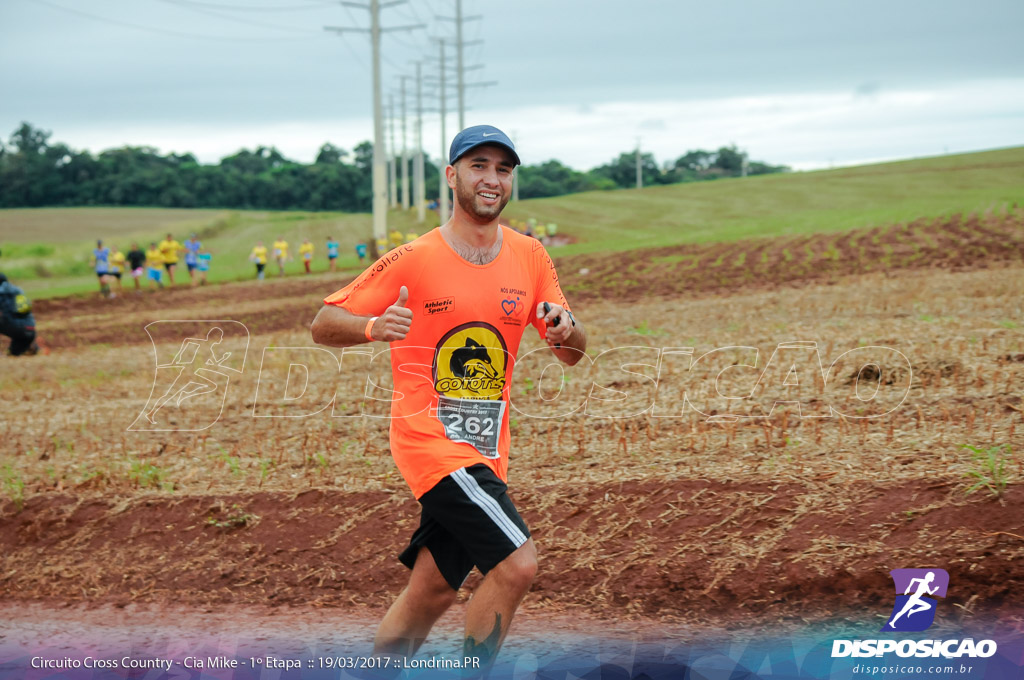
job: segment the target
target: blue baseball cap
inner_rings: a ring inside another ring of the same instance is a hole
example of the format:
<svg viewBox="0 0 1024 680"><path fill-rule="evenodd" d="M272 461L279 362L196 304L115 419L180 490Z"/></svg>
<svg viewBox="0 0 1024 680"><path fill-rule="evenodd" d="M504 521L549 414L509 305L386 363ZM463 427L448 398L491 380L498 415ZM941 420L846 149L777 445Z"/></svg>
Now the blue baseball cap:
<svg viewBox="0 0 1024 680"><path fill-rule="evenodd" d="M458 133L453 140L450 148L449 163L453 164L466 153L475 147L485 144L496 144L504 147L510 151L513 157L515 166L521 164L513 143L505 133L495 127L487 125L479 125L467 128Z"/></svg>

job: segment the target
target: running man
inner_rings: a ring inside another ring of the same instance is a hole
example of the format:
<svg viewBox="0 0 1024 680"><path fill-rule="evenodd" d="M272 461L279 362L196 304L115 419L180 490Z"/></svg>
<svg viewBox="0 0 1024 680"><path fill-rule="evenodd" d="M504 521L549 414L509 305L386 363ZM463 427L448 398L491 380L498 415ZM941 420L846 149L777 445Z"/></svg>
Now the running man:
<svg viewBox="0 0 1024 680"><path fill-rule="evenodd" d="M903 608L892 619L888 624L888 628L894 628L895 621L905 614L908 618L919 612L928 611L933 606L921 598L925 595L933 595L939 588L938 584L933 588L928 587L935 579L935 573L929 571L924 578L917 578L911 579L903 595L908 595L916 582L918 585L917 590L906 602Z"/></svg>
<svg viewBox="0 0 1024 680"><path fill-rule="evenodd" d="M329 269L332 273L336 271L336 263L339 251L339 246L338 242L334 240L332 236L328 236L326 244L327 250L327 255L329 262Z"/></svg>
<svg viewBox="0 0 1024 680"><path fill-rule="evenodd" d="M298 252L303 262L306 274L311 274L311 266L314 249L313 245L307 237L299 247Z"/></svg>
<svg viewBox="0 0 1024 680"><path fill-rule="evenodd" d="M160 241L159 248L163 258L164 267L168 275L169 285L174 287L174 272L179 259L179 254L183 249L182 245L174 239L171 233L168 233L164 241Z"/></svg>
<svg viewBox="0 0 1024 680"><path fill-rule="evenodd" d="M147 276L150 282L150 287L154 287L163 288L162 273L165 263L163 254L156 242L151 242L150 247L146 252L146 258Z"/></svg>
<svg viewBox="0 0 1024 680"><path fill-rule="evenodd" d="M499 225L499 215L511 196L513 169L520 161L510 139L496 127L477 126L461 131L452 142L446 176L456 198L450 221L379 259L350 284L327 298L310 329L314 342L342 348L369 341L390 342L394 390L404 397L391 403L391 451L398 468L422 507L421 524L398 559L412 570L409 583L386 614L375 635L375 653L403 656L415 654L434 624L456 599L456 594L474 565L486 576L467 607L463 655L479 660L481 669L490 667L508 630L513 615L530 587L537 569L536 550L528 529L506 492L510 442L508 405L512 371L523 332L532 323L562 363L576 364L586 347L586 331L572 316L558 283L551 259L539 244Z"/></svg>
<svg viewBox="0 0 1024 680"><path fill-rule="evenodd" d="M363 263L367 256L368 252L368 244L365 242L360 242L355 245L355 251L358 259L360 263Z"/></svg>
<svg viewBox="0 0 1024 680"><path fill-rule="evenodd" d="M389 239L388 246L392 249L396 248L404 243L404 238L401 231L396 228L392 230L389 234Z"/></svg>
<svg viewBox="0 0 1024 680"><path fill-rule="evenodd" d="M191 284L194 288L198 282L197 280L198 256L202 248L201 242L197 238L196 234L192 233L189 238L184 244L185 262L191 280Z"/></svg>
<svg viewBox="0 0 1024 680"><path fill-rule="evenodd" d="M287 241L285 241L283 236L279 236L272 246L273 256L277 263L279 271L279 276L284 276L285 272L285 261L288 256L288 249L289 245Z"/></svg>
<svg viewBox="0 0 1024 680"><path fill-rule="evenodd" d="M211 266L212 254L205 250L203 250L197 257L198 263L197 268L200 286L207 284L208 274Z"/></svg>
<svg viewBox="0 0 1024 680"><path fill-rule="evenodd" d="M146 253L140 248L136 242L132 242L131 248L127 254L127 258L131 273L134 282L136 294L141 294L141 277L145 274Z"/></svg>
<svg viewBox="0 0 1024 680"><path fill-rule="evenodd" d="M264 280L265 273L264 272L267 261L267 248L263 245L263 241L258 241L256 246L253 249L250 255L250 261L254 263L256 267L256 275L258 280L260 281Z"/></svg>
<svg viewBox="0 0 1024 680"><path fill-rule="evenodd" d="M109 268L110 248L104 246L102 240L97 240L96 247L93 251L92 258L92 265L97 276L99 284L100 293L102 297L110 298L109 277Z"/></svg>
<svg viewBox="0 0 1024 680"><path fill-rule="evenodd" d="M125 266L126 258L125 254L120 251L116 245L111 247L110 264L109 263L108 278L114 278L117 282L118 292L123 292L122 279L122 274ZM114 297L113 292L110 297Z"/></svg>

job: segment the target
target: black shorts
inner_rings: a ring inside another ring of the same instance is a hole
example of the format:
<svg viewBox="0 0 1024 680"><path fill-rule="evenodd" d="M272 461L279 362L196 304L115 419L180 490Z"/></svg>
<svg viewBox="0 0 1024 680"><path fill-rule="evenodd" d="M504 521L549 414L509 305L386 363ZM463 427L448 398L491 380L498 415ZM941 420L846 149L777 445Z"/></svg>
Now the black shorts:
<svg viewBox="0 0 1024 680"><path fill-rule="evenodd" d="M421 524L412 537L409 545L399 556L400 561L412 569L421 546L428 548L443 577L454 590L458 590L475 565L484 575L527 541L531 534L507 494L507 486L485 464L476 464L453 472L419 498L422 509Z"/></svg>
<svg viewBox="0 0 1024 680"><path fill-rule="evenodd" d="M266 264L260 263L256 263L256 267L257 273L261 273L264 271L265 265Z"/></svg>
<svg viewBox="0 0 1024 680"><path fill-rule="evenodd" d="M164 263L165 269L166 271L171 272L171 270L175 267L177 263L173 263Z"/></svg>
<svg viewBox="0 0 1024 680"><path fill-rule="evenodd" d="M108 272L107 275L113 277L118 278L116 279L120 280L122 276L122 272L118 271L119 272Z"/></svg>

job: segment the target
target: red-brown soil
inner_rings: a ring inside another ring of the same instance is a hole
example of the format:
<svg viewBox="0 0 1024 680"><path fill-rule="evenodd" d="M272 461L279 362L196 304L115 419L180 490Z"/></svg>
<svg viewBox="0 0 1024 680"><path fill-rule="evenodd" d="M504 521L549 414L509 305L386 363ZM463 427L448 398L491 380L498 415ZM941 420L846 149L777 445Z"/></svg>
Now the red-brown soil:
<svg viewBox="0 0 1024 680"><path fill-rule="evenodd" d="M945 567L956 587L947 600L985 614L1019 614L1019 570L1024 557L1024 486L1012 487L1001 502L966 499L952 484L930 481L831 488L821 482L735 483L669 478L589 486L569 493L557 486L520 491L515 497L542 550L542 569L531 594L531 606L553 611L578 608L608 618L645 617L721 625L843 616L866 607L884 609L891 587L886 571L911 562ZM407 495L384 492L344 493L330 488L294 494L272 492L176 497L140 497L118 501L58 494L32 498L17 514L8 505L0 544L7 570L0 579L6 593L51 602L106 602L122 606L135 601L204 605L387 606L408 574L395 558L418 521L416 504Z"/></svg>

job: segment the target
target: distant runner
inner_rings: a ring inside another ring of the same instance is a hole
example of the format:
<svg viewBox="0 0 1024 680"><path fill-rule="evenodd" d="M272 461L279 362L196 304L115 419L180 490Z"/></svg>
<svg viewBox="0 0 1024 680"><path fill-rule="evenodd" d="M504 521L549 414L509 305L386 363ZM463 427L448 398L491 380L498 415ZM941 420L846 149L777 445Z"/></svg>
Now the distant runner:
<svg viewBox="0 0 1024 680"><path fill-rule="evenodd" d="M263 241L259 241L250 254L250 261L254 263L256 268L256 273L257 279L261 281L264 280L264 271L267 261L267 248L263 245Z"/></svg>
<svg viewBox="0 0 1024 680"><path fill-rule="evenodd" d="M304 239L303 243L299 247L298 251L304 265L306 274L310 274L314 248L313 244L308 239Z"/></svg>
<svg viewBox="0 0 1024 680"><path fill-rule="evenodd" d="M138 246L137 242L133 242L127 256L128 264L135 287L136 293L141 295L141 278L145 275L146 253Z"/></svg>
<svg viewBox="0 0 1024 680"><path fill-rule="evenodd" d="M110 263L108 275L116 280L117 284L118 292L123 292L122 279L122 275L126 260L126 256L115 246L111 247ZM113 293L110 294L113 298Z"/></svg>
<svg viewBox="0 0 1024 680"><path fill-rule="evenodd" d="M179 258L179 254L183 249L181 244L173 239L172 233L167 233L165 240L161 241L159 245L159 249L163 258L164 267L168 275L169 285L174 287L174 274Z"/></svg>
<svg viewBox="0 0 1024 680"><path fill-rule="evenodd" d="M185 253L185 263L187 267L193 288L198 284L197 275L197 270L199 262L198 255L202 248L201 242L197 240L197 236L194 232L184 244L183 248Z"/></svg>
<svg viewBox="0 0 1024 680"><path fill-rule="evenodd" d="M329 269L332 273L336 271L336 263L339 251L339 243L330 236L328 236L326 244L327 250L327 255L329 262Z"/></svg>
<svg viewBox="0 0 1024 680"><path fill-rule="evenodd" d="M146 252L146 256L147 276L150 282L151 287L163 288L162 275L165 262L164 257L156 242L151 242L150 247Z"/></svg>
<svg viewBox="0 0 1024 680"><path fill-rule="evenodd" d="M207 282L208 274L211 266L212 254L204 250L197 256L198 262L197 268L200 285L205 285Z"/></svg>
<svg viewBox="0 0 1024 680"><path fill-rule="evenodd" d="M288 251L289 245L287 241L285 241L283 236L279 236L272 246L273 257L277 263L280 277L285 275L285 262L288 257Z"/></svg>
<svg viewBox="0 0 1024 680"><path fill-rule="evenodd" d="M100 294L104 297L110 297L109 278L109 267L110 249L104 246L102 240L97 240L96 247L93 251L92 258L92 265L97 276L99 284Z"/></svg>
<svg viewBox="0 0 1024 680"><path fill-rule="evenodd" d="M400 230L395 229L390 232L389 237L389 245L392 249L397 247L403 244L404 238Z"/></svg>

